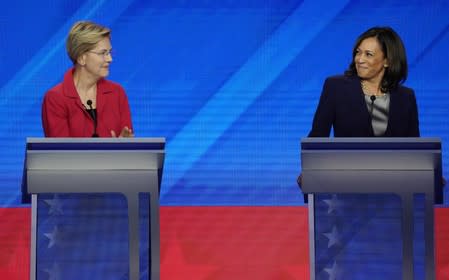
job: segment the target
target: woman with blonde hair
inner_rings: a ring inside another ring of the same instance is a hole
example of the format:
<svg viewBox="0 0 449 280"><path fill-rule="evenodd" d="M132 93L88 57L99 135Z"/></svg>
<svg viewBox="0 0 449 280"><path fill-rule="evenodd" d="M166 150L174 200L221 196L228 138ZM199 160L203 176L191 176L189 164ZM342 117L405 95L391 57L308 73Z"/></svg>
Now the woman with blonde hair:
<svg viewBox="0 0 449 280"><path fill-rule="evenodd" d="M45 137L133 137L130 109L125 91L119 84L105 79L109 73L109 68L112 61L112 48L110 38L110 29L89 21L79 21L72 26L66 42L67 53L73 63L73 67L66 72L62 82L56 85L45 94L42 107L42 121Z"/></svg>

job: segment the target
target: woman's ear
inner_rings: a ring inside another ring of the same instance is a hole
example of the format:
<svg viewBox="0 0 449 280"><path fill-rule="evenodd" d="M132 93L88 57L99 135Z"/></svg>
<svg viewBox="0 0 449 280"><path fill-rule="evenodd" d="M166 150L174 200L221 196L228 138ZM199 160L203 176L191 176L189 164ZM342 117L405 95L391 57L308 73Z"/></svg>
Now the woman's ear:
<svg viewBox="0 0 449 280"><path fill-rule="evenodd" d="M82 54L82 55L78 57L77 62L80 66L85 66L86 62L86 54Z"/></svg>

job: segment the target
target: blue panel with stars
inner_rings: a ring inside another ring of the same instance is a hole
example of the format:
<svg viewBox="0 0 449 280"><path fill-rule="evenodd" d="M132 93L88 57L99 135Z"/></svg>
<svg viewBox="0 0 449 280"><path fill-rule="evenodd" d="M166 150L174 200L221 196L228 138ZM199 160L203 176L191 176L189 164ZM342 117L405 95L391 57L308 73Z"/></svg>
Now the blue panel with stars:
<svg viewBox="0 0 449 280"><path fill-rule="evenodd" d="M59 279L72 280L85 279L116 279L125 280L129 278L129 255L127 202L125 196L117 194L42 194L38 196L37 214L38 223L37 234L37 253L36 275L37 279ZM140 233L141 279L148 279L148 243L149 233L148 228L149 194L142 194L140 198Z"/></svg>
<svg viewBox="0 0 449 280"><path fill-rule="evenodd" d="M315 275L317 280L331 279L364 280L370 275L369 279L402 279L402 251L401 202L399 196L391 194L317 194L315 198ZM415 233L414 244L415 248L423 248L424 239L423 222L423 207L416 207L415 212ZM424 250L415 250L415 276L424 275Z"/></svg>

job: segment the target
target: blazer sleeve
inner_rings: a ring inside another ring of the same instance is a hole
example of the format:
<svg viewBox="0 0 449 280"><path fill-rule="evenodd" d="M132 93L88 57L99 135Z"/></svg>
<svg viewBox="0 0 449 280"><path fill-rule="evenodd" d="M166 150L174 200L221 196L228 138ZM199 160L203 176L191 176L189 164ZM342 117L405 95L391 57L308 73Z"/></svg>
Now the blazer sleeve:
<svg viewBox="0 0 449 280"><path fill-rule="evenodd" d="M335 94L332 89L329 79L326 79L324 83L318 106L317 107L313 120L311 132L310 130L308 137L329 137L332 126L334 122L335 114L335 106L336 108L335 99Z"/></svg>
<svg viewBox="0 0 449 280"><path fill-rule="evenodd" d="M70 135L68 122L67 117L67 113L65 109L63 104L58 100L57 93L49 91L51 92L47 92L44 98L42 106L42 111L41 115L43 128L45 137L69 137Z"/></svg>
<svg viewBox="0 0 449 280"><path fill-rule="evenodd" d="M416 98L414 91L412 90L409 96L410 96L411 102L411 114L409 126L408 136L411 137L418 137L420 136L419 123L418 110Z"/></svg>

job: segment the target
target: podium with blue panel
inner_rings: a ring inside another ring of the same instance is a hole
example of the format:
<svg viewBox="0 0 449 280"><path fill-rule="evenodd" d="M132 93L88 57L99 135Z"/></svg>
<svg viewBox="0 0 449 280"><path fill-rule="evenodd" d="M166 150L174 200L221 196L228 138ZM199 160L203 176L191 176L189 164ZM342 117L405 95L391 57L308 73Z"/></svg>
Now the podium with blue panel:
<svg viewBox="0 0 449 280"><path fill-rule="evenodd" d="M130 279L134 280L147 279L156 280L160 278L159 194L164 158L165 138L118 138L114 139L96 138L28 138L26 146L25 174L27 191L31 195L32 209L31 260L30 279Z"/></svg>
<svg viewBox="0 0 449 280"><path fill-rule="evenodd" d="M343 279L347 280L364 279L401 279L405 280L418 279L435 280L434 240L434 202L442 203L441 168L441 143L439 139L431 138L305 138L301 140L302 190L308 194L310 253L310 267L311 279Z"/></svg>

